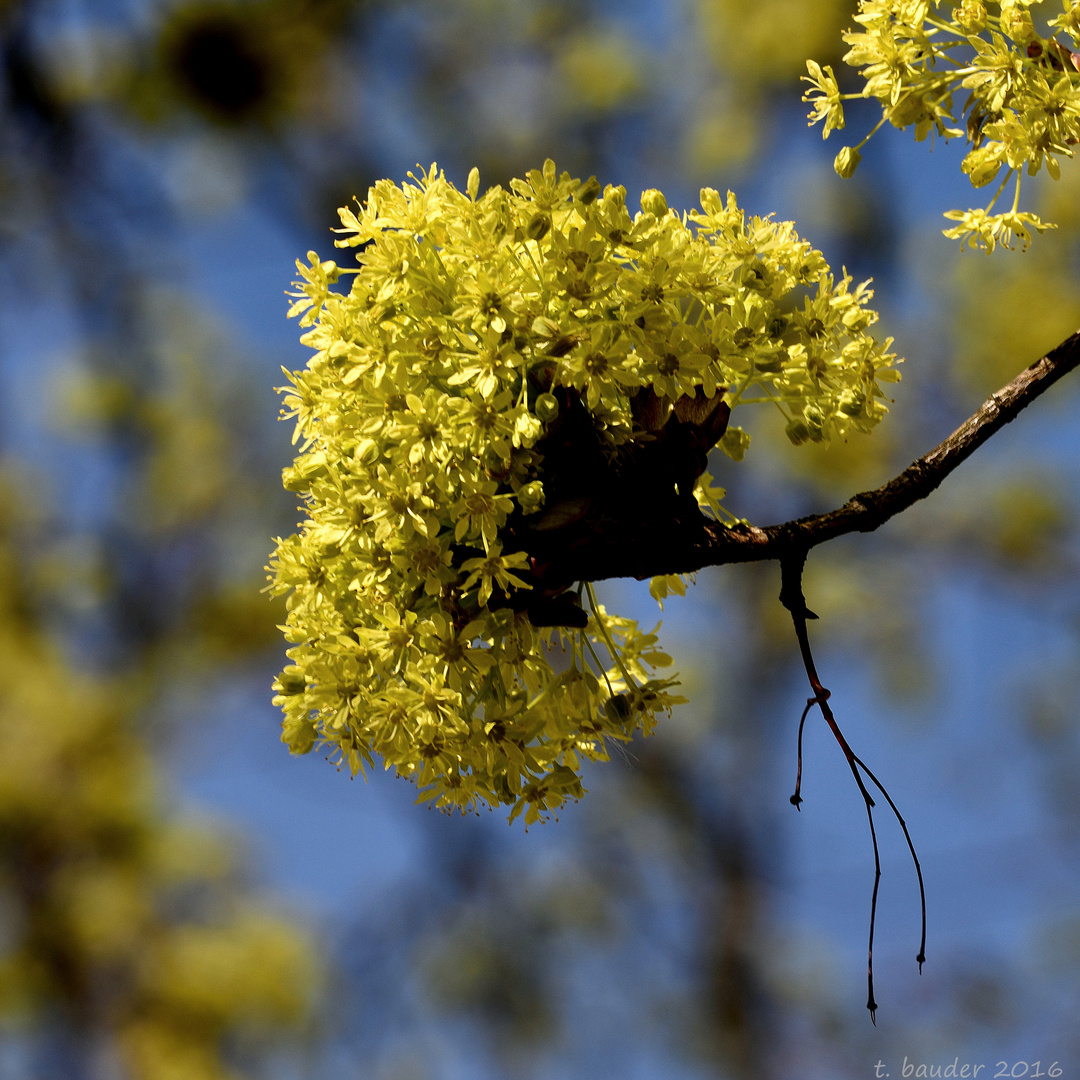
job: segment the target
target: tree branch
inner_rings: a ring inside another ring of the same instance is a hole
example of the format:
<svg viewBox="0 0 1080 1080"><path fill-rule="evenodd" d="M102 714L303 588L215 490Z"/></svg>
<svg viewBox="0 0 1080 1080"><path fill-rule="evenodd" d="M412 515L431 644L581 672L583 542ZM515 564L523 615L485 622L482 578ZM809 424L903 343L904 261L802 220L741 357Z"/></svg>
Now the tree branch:
<svg viewBox="0 0 1080 1080"><path fill-rule="evenodd" d="M594 580L616 577L650 577L656 575L693 572L707 566L741 562L784 559L851 532L870 532L934 491L952 471L1062 377L1080 365L1080 331L1076 332L998 391L942 443L878 489L854 495L846 504L832 511L762 528L749 525L724 526L707 518L690 524L645 520L639 529L620 528L607 535L595 535L585 547L568 553L562 571L569 580Z"/></svg>

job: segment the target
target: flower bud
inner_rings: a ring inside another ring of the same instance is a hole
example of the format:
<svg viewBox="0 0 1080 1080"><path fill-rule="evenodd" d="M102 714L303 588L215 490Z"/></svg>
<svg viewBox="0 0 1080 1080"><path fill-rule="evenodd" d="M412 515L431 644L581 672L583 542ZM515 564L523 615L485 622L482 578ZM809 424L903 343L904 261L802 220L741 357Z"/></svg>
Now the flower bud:
<svg viewBox="0 0 1080 1080"><path fill-rule="evenodd" d="M838 411L843 415L849 417L859 417L864 413L866 400L864 393L849 390L842 393L838 403Z"/></svg>
<svg viewBox="0 0 1080 1080"><path fill-rule="evenodd" d="M511 473L511 463L496 447L488 447L484 452L482 461L485 472L488 478L501 482L507 480Z"/></svg>
<svg viewBox="0 0 1080 1080"><path fill-rule="evenodd" d="M301 755L308 753L313 747L318 737L318 733L314 725L308 718L287 717L283 723L281 741L287 744L291 753Z"/></svg>
<svg viewBox="0 0 1080 1080"><path fill-rule="evenodd" d="M528 238L535 241L539 240L548 233L551 227L551 219L549 215L542 213L537 213L532 218L526 227L525 234Z"/></svg>
<svg viewBox="0 0 1080 1080"><path fill-rule="evenodd" d="M987 21L987 12L984 4L979 0L967 0L957 9L954 16L957 24L970 34L976 34L985 29Z"/></svg>
<svg viewBox="0 0 1080 1080"><path fill-rule="evenodd" d="M607 204L613 207L621 207L625 205L626 188L621 185L609 185L604 188L604 199Z"/></svg>
<svg viewBox="0 0 1080 1080"><path fill-rule="evenodd" d="M1035 30L1030 13L1011 3L1002 5L1000 26L1003 32L1017 42L1027 42L1035 37Z"/></svg>
<svg viewBox="0 0 1080 1080"><path fill-rule="evenodd" d="M542 393L537 397L534 408L535 416L544 423L550 423L559 415L559 404L557 398L553 395L549 393Z"/></svg>
<svg viewBox="0 0 1080 1080"><path fill-rule="evenodd" d="M807 405L803 411L803 417L807 426L810 439L815 442L821 442L825 440L825 418L820 409L812 405Z"/></svg>
<svg viewBox="0 0 1080 1080"><path fill-rule="evenodd" d="M358 463L364 465L372 465L376 463L380 456L380 452L378 444L373 439L365 438L359 441L354 449L353 454L354 460Z"/></svg>
<svg viewBox="0 0 1080 1080"><path fill-rule="evenodd" d="M641 206L643 211L658 218L668 214L668 207L665 197L662 192L656 189L648 189L642 193L641 200Z"/></svg>
<svg viewBox="0 0 1080 1080"><path fill-rule="evenodd" d="M517 493L517 500L526 514L535 512L543 506L545 497L542 481L533 481L521 487Z"/></svg>
<svg viewBox="0 0 1080 1080"><path fill-rule="evenodd" d="M834 168L837 174L844 178L850 178L861 161L861 155L858 150L852 147L843 147L836 157L834 163Z"/></svg>
<svg viewBox="0 0 1080 1080"><path fill-rule="evenodd" d="M795 418L788 423L784 432L793 445L799 446L805 443L810 437L810 432L808 427L804 421L800 418Z"/></svg>
<svg viewBox="0 0 1080 1080"><path fill-rule="evenodd" d="M620 693L609 698L604 704L604 711L608 719L613 723L619 725L625 724L633 718L635 711L631 696L626 693Z"/></svg>
<svg viewBox="0 0 1080 1080"><path fill-rule="evenodd" d="M513 441L515 446L528 447L537 441L543 433L542 423L533 415L523 410L515 420Z"/></svg>
<svg viewBox="0 0 1080 1080"><path fill-rule="evenodd" d="M276 681L274 687L282 696L291 696L303 693L306 688L306 678L302 669L295 665L287 665Z"/></svg>
<svg viewBox="0 0 1080 1080"><path fill-rule="evenodd" d="M595 201L601 193L602 189L595 176L591 176L588 180L584 182L578 190L575 196L575 201L583 205L588 205Z"/></svg>

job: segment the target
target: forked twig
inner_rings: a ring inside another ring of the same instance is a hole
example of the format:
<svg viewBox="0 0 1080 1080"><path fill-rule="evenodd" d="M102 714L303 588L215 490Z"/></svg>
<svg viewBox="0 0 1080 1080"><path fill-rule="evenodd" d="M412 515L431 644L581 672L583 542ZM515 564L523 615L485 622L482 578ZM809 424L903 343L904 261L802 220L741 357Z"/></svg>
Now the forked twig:
<svg viewBox="0 0 1080 1080"><path fill-rule="evenodd" d="M782 583L780 601L791 613L803 663L814 695L808 700L800 721L798 739L798 761L795 791L790 800L799 810L801 801L802 751L803 726L810 710L816 704L842 750L865 804L873 847L875 872L871 903L868 950L868 994L867 1005L872 1022L876 1024L877 1005L874 994L873 965L873 948L876 920L876 909L881 872L880 857L873 814L875 803L863 781L862 772L882 794L900 825L916 869L920 893L922 929L919 953L916 958L920 972L925 961L926 915L925 892L921 866L905 821L888 792L876 776L852 750L836 721L829 704L830 691L822 685L818 676L808 638L807 621L818 616L807 608L802 588L802 574L808 552L804 549L781 560Z"/></svg>

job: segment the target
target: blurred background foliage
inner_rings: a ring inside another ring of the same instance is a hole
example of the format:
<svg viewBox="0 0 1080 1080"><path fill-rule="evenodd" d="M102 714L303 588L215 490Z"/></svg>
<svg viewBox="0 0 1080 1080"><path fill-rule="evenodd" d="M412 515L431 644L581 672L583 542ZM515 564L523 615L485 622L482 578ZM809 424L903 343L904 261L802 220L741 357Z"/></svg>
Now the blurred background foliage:
<svg viewBox="0 0 1080 1080"><path fill-rule="evenodd" d="M881 819L885 874L878 923L878 1028L861 1007L870 864L862 808L836 751L813 725L807 732L803 814L789 807L796 724L806 693L773 566L705 571L685 600L669 600L664 631L692 700L653 737L589 776L590 798L523 837L493 818L449 820L412 806L412 790L383 778L352 786L321 761L289 759L277 739L268 683L280 665L279 609L259 593L270 536L292 530L297 511L279 481L290 450L271 387L306 358L283 314L292 258L313 247L328 256L336 206L435 158L460 185L473 163L491 185L552 158L578 176L666 190L670 205L691 205L698 186L733 187L752 212L791 216L836 265L876 279L885 325L909 360L891 419L873 439L795 451L763 414L745 465L714 464L739 513L763 524L823 508L883 481L947 434L981 398L1074 329L1080 316L1078 171L1036 190L1047 217L1062 224L1024 256L960 257L938 234L958 168L952 151L885 139L852 182L837 181L819 136L806 130L797 82L806 56L837 65L854 0L59 0L0 0L0 362L5 392L0 544L0 1079L352 1076L396 1080L454 1077L868 1077L877 1061L1080 1061L1080 876L1076 390L1064 384L996 439L934 497L876 534L815 551L805 580L820 668L856 749L891 787L921 847L930 900L929 966L915 975L916 897L903 845ZM651 601L632 583L607 583L622 609L646 619Z"/></svg>
<svg viewBox="0 0 1080 1080"><path fill-rule="evenodd" d="M234 841L222 828L166 810L142 718L154 693L146 668L131 666L123 675L103 676L69 660L46 629L44 582L54 574L32 554L49 545L52 520L23 510L14 477L5 476L0 548L0 638L2 645L0 733L4 749L0 778L0 1025L5 1075L224 1078L233 1074L228 1060L261 1062L273 1051L282 1031L301 1029L310 1016L318 964L313 944L297 925L252 895L233 853Z"/></svg>

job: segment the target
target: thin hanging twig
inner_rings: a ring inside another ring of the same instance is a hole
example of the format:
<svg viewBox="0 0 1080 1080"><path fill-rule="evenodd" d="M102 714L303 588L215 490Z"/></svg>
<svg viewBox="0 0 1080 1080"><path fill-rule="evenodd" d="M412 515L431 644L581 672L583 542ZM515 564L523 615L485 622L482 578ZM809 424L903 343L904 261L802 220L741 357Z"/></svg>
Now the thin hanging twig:
<svg viewBox="0 0 1080 1080"><path fill-rule="evenodd" d="M906 841L916 870L920 893L921 909L921 935L920 948L916 958L920 974L925 960L926 926L926 907L925 892L920 862L905 821L886 789L861 759L856 756L855 761L886 799L902 829Z"/></svg>
<svg viewBox="0 0 1080 1080"><path fill-rule="evenodd" d="M799 723L797 743L797 774L794 794L790 798L790 802L801 812L800 805L802 801L801 793L802 761L802 745L803 733L806 719L813 705L817 703L817 698L813 697L808 699Z"/></svg>
<svg viewBox="0 0 1080 1080"><path fill-rule="evenodd" d="M881 873L880 856L873 813L875 804L862 777L863 772L885 798L901 827L916 869L919 884L922 916L922 933L919 953L916 958L921 972L925 959L926 915L925 894L921 867L905 821L888 792L875 775L852 750L836 721L829 703L830 691L822 685L817 673L808 638L807 621L818 616L807 608L802 589L802 574L807 554L805 549L781 560L782 586L779 600L791 613L805 670L814 694L808 701L799 724L797 780L791 802L798 810L801 802L802 750L802 733L805 720L811 708L816 704L842 750L865 804L873 847L875 872L872 894L868 946L868 994L867 1005L872 1022L876 1024L877 1005L874 994L873 951L878 893Z"/></svg>

